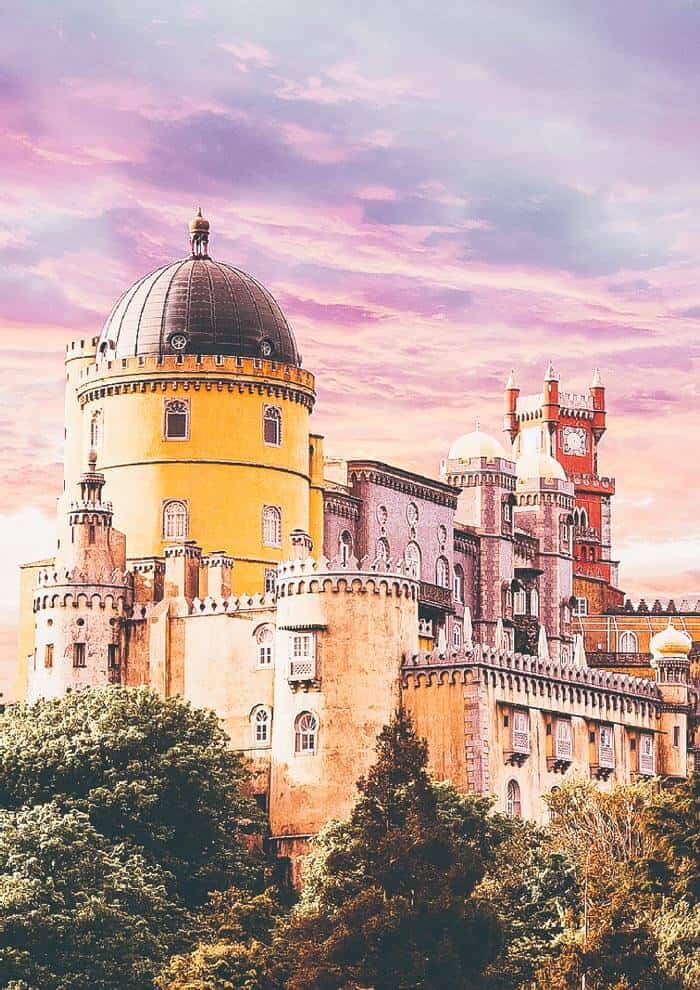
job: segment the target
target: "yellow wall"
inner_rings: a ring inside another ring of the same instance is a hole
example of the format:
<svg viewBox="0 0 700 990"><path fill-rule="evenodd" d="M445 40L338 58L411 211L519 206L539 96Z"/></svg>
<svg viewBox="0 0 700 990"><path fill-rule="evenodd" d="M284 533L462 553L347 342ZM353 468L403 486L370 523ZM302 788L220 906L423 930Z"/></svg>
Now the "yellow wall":
<svg viewBox="0 0 700 990"><path fill-rule="evenodd" d="M33 610L34 591L40 569L53 566L53 558L48 559L22 565L20 569L20 592L18 638L18 658L12 688L12 696L3 700L8 701L21 701L25 699L27 691L28 657L33 654L35 641L35 618Z"/></svg>
<svg viewBox="0 0 700 990"><path fill-rule="evenodd" d="M309 408L313 401L313 376L297 368L228 357L221 368L211 356L198 365L191 356L178 366L173 359L119 362L108 368L92 367L82 376L78 391L83 405L81 433L87 445L89 419L95 409L103 410L103 441L98 453L98 467L106 477L105 497L114 504L114 525L126 533L129 559L162 555L166 542L162 536L163 503L170 499L186 500L189 511L189 539L195 540L205 552L222 549L235 558L232 586L234 594L262 591L265 567L272 567L290 555L289 533L295 528L310 529L310 503ZM187 400L190 410L190 434L187 440L164 440L164 408L166 399ZM264 505L278 506L282 513L282 547L262 546L262 510ZM263 411L271 403L282 409L282 444L278 447L263 443ZM75 488L76 476L66 483ZM320 531L320 518L314 525Z"/></svg>

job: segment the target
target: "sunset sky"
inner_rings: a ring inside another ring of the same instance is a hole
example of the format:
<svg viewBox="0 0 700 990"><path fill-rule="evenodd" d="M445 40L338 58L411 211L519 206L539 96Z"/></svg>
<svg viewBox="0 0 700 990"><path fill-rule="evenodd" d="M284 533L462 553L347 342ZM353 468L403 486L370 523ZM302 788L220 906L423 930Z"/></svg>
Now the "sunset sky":
<svg viewBox="0 0 700 990"><path fill-rule="evenodd" d="M600 472L617 476L614 530L623 588L632 596L700 597L700 532L697 494L700 288L700 3L696 0L600 0L418 3L414 2L169 2L33 0L3 14L0 107L2 126L0 317L4 386L0 395L0 660L13 653L18 562L53 552L55 499L61 484L63 347L71 337L97 334L114 300L138 275L186 253L186 225L198 203L212 222L211 254L257 275L277 297L296 331L305 366L317 374L318 400L312 423L333 455L370 456L434 476L451 441L479 421L496 435L502 427L502 389L511 366L524 393L538 391L550 357L566 390L585 390L597 364L608 390L609 430L601 446Z"/></svg>

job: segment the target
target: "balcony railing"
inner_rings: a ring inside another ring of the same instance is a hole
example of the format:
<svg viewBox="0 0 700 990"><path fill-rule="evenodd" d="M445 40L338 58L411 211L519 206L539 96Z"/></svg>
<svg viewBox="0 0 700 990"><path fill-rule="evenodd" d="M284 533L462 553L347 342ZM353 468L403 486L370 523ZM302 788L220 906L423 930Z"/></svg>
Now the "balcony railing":
<svg viewBox="0 0 700 990"><path fill-rule="evenodd" d="M606 651L587 651L587 658L589 666L594 667L648 667L650 663L650 654L638 652L633 653Z"/></svg>
<svg viewBox="0 0 700 990"><path fill-rule="evenodd" d="M585 541L599 541L599 531L597 528L588 526L574 526L574 540L578 542Z"/></svg>
<svg viewBox="0 0 700 990"><path fill-rule="evenodd" d="M529 754L530 748L529 731L526 729L518 729L514 728L512 734L512 746L514 751L520 753Z"/></svg>
<svg viewBox="0 0 700 990"><path fill-rule="evenodd" d="M295 682L314 680L316 675L316 667L315 658L299 658L290 660L288 680Z"/></svg>
<svg viewBox="0 0 700 990"><path fill-rule="evenodd" d="M615 765L614 752L614 747L610 745L601 745L599 747L599 765L604 768L608 768L613 769Z"/></svg>
<svg viewBox="0 0 700 990"><path fill-rule="evenodd" d="M451 589L443 587L428 582L420 581L419 602L435 606L448 611L452 611L452 598Z"/></svg>
<svg viewBox="0 0 700 990"><path fill-rule="evenodd" d="M640 752L639 757L639 770L640 774L648 776L653 776L655 772L655 761L653 753L648 753Z"/></svg>
<svg viewBox="0 0 700 990"><path fill-rule="evenodd" d="M600 476L588 473L583 473L573 472L569 475L569 479L578 487L593 492L607 493L614 494L615 488L615 481L614 477Z"/></svg>
<svg viewBox="0 0 700 990"><path fill-rule="evenodd" d="M555 758L558 760L562 760L571 761L572 755L572 742L571 738L557 738L555 740Z"/></svg>

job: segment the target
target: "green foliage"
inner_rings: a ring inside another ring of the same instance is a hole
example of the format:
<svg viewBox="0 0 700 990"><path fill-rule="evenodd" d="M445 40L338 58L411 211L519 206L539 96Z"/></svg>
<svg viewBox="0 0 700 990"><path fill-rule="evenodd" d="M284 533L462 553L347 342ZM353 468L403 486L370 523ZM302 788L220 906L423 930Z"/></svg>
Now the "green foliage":
<svg viewBox="0 0 700 990"><path fill-rule="evenodd" d="M687 780L676 782L656 794L650 803L644 822L644 832L656 842L654 864L658 869L656 875L663 889L671 891L675 896L696 904L700 901L700 774L696 773Z"/></svg>
<svg viewBox="0 0 700 990"><path fill-rule="evenodd" d="M247 776L239 756L227 749L227 739L213 713L195 709L178 698L163 700L150 690L111 687L72 693L63 698L9 709L0 718L0 809L17 809L54 801L63 809L84 812L97 831L113 842L132 842L169 875L176 895L189 905L203 904L209 891L253 879L256 865L245 843L246 834L258 828L259 815L253 802L243 797L240 789Z"/></svg>
<svg viewBox="0 0 700 990"><path fill-rule="evenodd" d="M656 936L658 945L658 956L661 967L666 975L677 982L685 990L696 990L700 985L700 904L691 905L683 900L666 907L652 919L652 926Z"/></svg>
<svg viewBox="0 0 700 990"><path fill-rule="evenodd" d="M473 893L484 872L483 838L477 834L478 810L488 807L436 789L427 773L427 746L416 737L410 717L400 710L378 738L376 764L358 784L360 796L347 823L335 823L325 831L310 863L309 890L287 924L280 927L275 944L276 961L271 969L278 984L293 990L328 990L347 987L452 989L477 987L483 970L500 948L500 931L493 912ZM470 813L460 816L460 806Z"/></svg>
<svg viewBox="0 0 700 990"><path fill-rule="evenodd" d="M74 811L64 812L53 803L15 812L0 812L0 986L29 986L49 990L109 990L116 987L133 990L150 986L152 975L183 917L169 899L161 871L128 845L111 843L93 828L86 815Z"/></svg>

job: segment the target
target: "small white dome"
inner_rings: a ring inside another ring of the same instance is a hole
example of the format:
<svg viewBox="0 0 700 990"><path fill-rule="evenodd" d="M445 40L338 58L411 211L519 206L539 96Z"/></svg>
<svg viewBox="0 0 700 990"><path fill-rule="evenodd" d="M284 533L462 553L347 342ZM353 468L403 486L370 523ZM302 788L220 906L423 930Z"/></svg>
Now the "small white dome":
<svg viewBox="0 0 700 990"><path fill-rule="evenodd" d="M688 656L692 645L690 637L683 630L677 629L669 618L668 626L653 637L650 642L650 651L654 657L667 656Z"/></svg>
<svg viewBox="0 0 700 990"><path fill-rule="evenodd" d="M516 461L516 473L518 480L545 479L553 479L566 481L566 474L563 467L556 459L541 451L522 454Z"/></svg>
<svg viewBox="0 0 700 990"><path fill-rule="evenodd" d="M511 459L499 441L477 428L474 432L463 435L454 441L449 450L448 459L467 461L473 458L486 458L490 460L497 458L507 460Z"/></svg>

